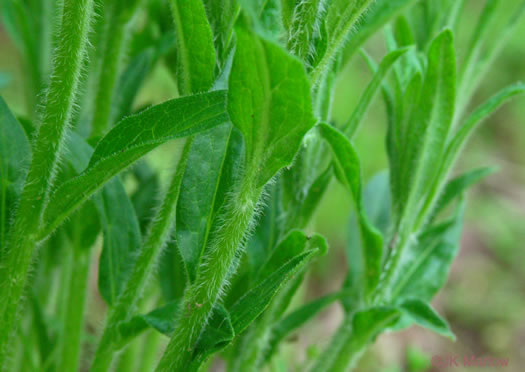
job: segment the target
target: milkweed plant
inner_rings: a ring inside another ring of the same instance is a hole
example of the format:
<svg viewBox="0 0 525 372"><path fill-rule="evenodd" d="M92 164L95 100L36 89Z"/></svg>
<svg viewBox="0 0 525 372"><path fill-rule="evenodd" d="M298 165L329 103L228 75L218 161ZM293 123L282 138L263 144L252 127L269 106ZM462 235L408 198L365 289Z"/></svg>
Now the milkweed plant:
<svg viewBox="0 0 525 372"><path fill-rule="evenodd" d="M525 92L520 82L503 89L474 109L470 99L525 13L523 2L501 29L494 26L494 19L500 16L503 1L487 0L460 59L456 57L455 36L465 0L1 0L2 24L23 58L25 110L16 115L2 98L0 109L0 371L206 371L218 357L231 372L263 371L278 352L281 342L331 304L340 303L345 317L331 340L323 341L321 353L300 367L305 371L348 371L357 365L360 356L381 333L418 325L453 339L455 335L429 303L445 282L458 248L467 188L493 171L488 167L454 175L454 165L468 139L481 122L511 97ZM331 182L339 182L354 201L348 225L347 275L341 289L308 303L288 308L312 263L328 252L327 239L311 230L312 219ZM375 97L383 100L386 111L384 131L388 168L364 184L359 154L352 143ZM364 59L373 76L367 85L353 87L362 95L347 122L337 122L331 111L337 78L355 58ZM137 106L137 94L158 62L164 64L174 82L172 99L155 105ZM98 330L86 329L86 318L92 311L90 284L94 279L107 310ZM144 156L172 139L180 139L164 150L162 160L174 170L167 180ZM386 54L377 61L366 52L366 41L376 33L384 39Z"/></svg>

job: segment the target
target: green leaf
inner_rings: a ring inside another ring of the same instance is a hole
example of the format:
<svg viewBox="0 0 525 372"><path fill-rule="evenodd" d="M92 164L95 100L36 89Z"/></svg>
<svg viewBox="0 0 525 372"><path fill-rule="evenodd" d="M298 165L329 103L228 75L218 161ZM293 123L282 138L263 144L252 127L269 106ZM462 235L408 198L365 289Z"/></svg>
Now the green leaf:
<svg viewBox="0 0 525 372"><path fill-rule="evenodd" d="M297 2L293 10L293 14L287 23L288 36L287 39L287 49L300 58L305 60L312 50L311 45L315 28L321 16L324 16L323 5L321 0L305 0Z"/></svg>
<svg viewBox="0 0 525 372"><path fill-rule="evenodd" d="M406 148L401 159L401 188L407 196L406 205L404 209L401 229L403 234L412 227L413 222L419 212L421 201L430 190L437 173L436 164L441 164L454 114L456 65L452 34L450 30L444 30L434 39L428 53L428 65L422 89L422 94L414 116L409 124Z"/></svg>
<svg viewBox="0 0 525 372"><path fill-rule="evenodd" d="M358 215L361 237L363 244L363 261L362 266L364 270L362 278L362 284L368 296L378 283L381 266L383 251L383 239L381 233L370 223L363 205L360 162L359 158L352 145L340 131L326 124L320 124L319 129L324 139L328 142L331 147L333 154L334 163L336 167L336 174L340 182L346 187L353 197Z"/></svg>
<svg viewBox="0 0 525 372"><path fill-rule="evenodd" d="M495 172L495 168L491 167L483 167L466 172L449 181L445 186L444 189L434 207L430 220L431 220L451 202L462 195L465 191L468 188L482 179Z"/></svg>
<svg viewBox="0 0 525 372"><path fill-rule="evenodd" d="M233 34L233 27L239 12L239 3L235 0L204 0L206 10L210 24L214 34L214 40L218 58L222 65L226 60L233 43L232 44Z"/></svg>
<svg viewBox="0 0 525 372"><path fill-rule="evenodd" d="M429 329L439 334L449 338L453 341L455 341L455 336L451 331L447 323L430 305L423 301L418 299L411 299L405 301L399 305L402 312L409 317L412 321L421 326Z"/></svg>
<svg viewBox="0 0 525 372"><path fill-rule="evenodd" d="M353 329L352 331L355 336L355 342L362 345L374 341L377 336L395 322L400 315L397 309L389 307L373 307L358 312L353 315Z"/></svg>
<svg viewBox="0 0 525 372"><path fill-rule="evenodd" d="M220 350L229 344L235 338L235 333L233 329L228 311L224 307L220 306L215 307L205 329L193 351L193 361L188 371L197 371L199 367L206 359L210 355ZM167 336L171 336L174 330L177 319L180 315L180 308L181 302L177 300L168 303L144 315L140 315L136 316L124 323L120 324L119 329L121 345L124 345L137 336L149 327L154 329Z"/></svg>
<svg viewBox="0 0 525 372"><path fill-rule="evenodd" d="M230 142L232 127L228 122L195 137L190 150L188 161L191 166L187 167L182 181L177 210L177 223L174 237L188 273L190 281L194 281L201 256L204 251L217 208L215 204L218 198L218 194L226 192L220 185L223 170L226 166L225 162L233 160L228 157L228 146Z"/></svg>
<svg viewBox="0 0 525 372"><path fill-rule="evenodd" d="M206 15L204 4L200 1L170 0L171 7L175 23L177 39L177 82L179 87L179 91L184 95L206 91L211 88L215 77L215 72L216 56L213 41L213 34Z"/></svg>
<svg viewBox="0 0 525 372"><path fill-rule="evenodd" d="M400 300L406 298L417 298L429 302L446 282L451 265L458 252L463 223L464 203L461 202L452 218L438 225L428 227L421 235L416 243L406 250L395 281L392 287L392 298Z"/></svg>
<svg viewBox="0 0 525 372"><path fill-rule="evenodd" d="M458 105L459 112L456 116L456 120L461 119L462 113L476 89L479 85L482 78L486 76L494 61L499 55L504 46L508 43L510 38L514 35L516 29L521 24L521 20L525 13L525 2L522 2L513 13L507 25L498 33L492 36L495 41L483 54L485 56L479 60L472 75L470 80L465 80L465 88L462 92L463 96L463 100Z"/></svg>
<svg viewBox="0 0 525 372"><path fill-rule="evenodd" d="M175 323L180 307L180 300L174 300L152 311L147 314L135 316L129 320L119 325L119 331L121 339L125 342L127 342L138 335L149 327L155 329L161 333L169 336L173 332Z"/></svg>
<svg viewBox="0 0 525 372"><path fill-rule="evenodd" d="M15 206L22 188L26 170L29 164L31 157L31 149L27 138L23 129L11 112L4 100L0 96L0 257L1 257L5 241L9 227L8 223L12 218Z"/></svg>
<svg viewBox="0 0 525 372"><path fill-rule="evenodd" d="M269 361L272 356L277 350L279 345L285 338L290 336L295 331L312 319L327 307L345 295L345 292L339 292L322 297L298 308L276 323L271 330L270 340L268 341L268 345L264 352L264 361Z"/></svg>
<svg viewBox="0 0 525 372"><path fill-rule="evenodd" d="M147 75L153 67L155 58L155 53L153 48L148 48L132 59L121 75L118 82L114 99L114 103L112 107L111 121L115 123L131 113L133 103L135 98Z"/></svg>
<svg viewBox="0 0 525 372"><path fill-rule="evenodd" d="M207 326L200 338L194 352L193 360L189 369L192 372L197 372L204 361L211 355L221 350L231 343L235 336L235 331L232 325L228 311L221 306L214 307L214 309Z"/></svg>
<svg viewBox="0 0 525 372"><path fill-rule="evenodd" d="M230 313L232 325L236 335L240 334L259 316L270 303L275 294L316 256L319 254L320 249L312 249L303 252L294 257L261 281L260 284L253 288L228 309ZM325 249L322 246L321 250Z"/></svg>
<svg viewBox="0 0 525 372"><path fill-rule="evenodd" d="M410 49L406 48L403 48L401 49L395 50L389 53L383 58L371 81L362 95L358 104L354 110L351 117L348 122L343 125L342 130L348 138L353 138L359 127L378 89L381 85L385 77L394 63Z"/></svg>
<svg viewBox="0 0 525 372"><path fill-rule="evenodd" d="M145 162L139 161L132 168L133 175L137 183L136 191L130 196L140 227L143 236L147 234L147 229L154 217L156 207L158 203L158 196L161 192L160 180L158 174Z"/></svg>
<svg viewBox="0 0 525 372"><path fill-rule="evenodd" d="M387 23L406 9L413 4L416 0L376 0L370 7L368 11L363 14L362 18L359 22L356 32L352 33L345 47L344 61L349 61L350 57L362 46L367 39L378 31Z"/></svg>
<svg viewBox="0 0 525 372"><path fill-rule="evenodd" d="M353 311L362 304L363 296L362 278L365 272L363 252L366 252L361 240L359 230L359 223L356 214L353 213L349 222L348 239L346 247L346 255L348 267L348 274L344 286L347 290L346 296L342 299L346 311ZM391 220L391 198L389 186L389 175L387 171L382 171L373 177L367 184L363 192L363 204L373 226L375 226L384 236L388 236Z"/></svg>
<svg viewBox="0 0 525 372"><path fill-rule="evenodd" d="M449 172L462 148L470 136L480 123L487 118L498 109L501 105L514 96L525 93L525 84L521 83L517 83L503 89L477 108L465 121L457 131L454 136L447 145L445 157L439 175L441 177L443 177Z"/></svg>
<svg viewBox="0 0 525 372"><path fill-rule="evenodd" d="M99 263L98 278L98 285L101 295L109 305L113 305L124 288L125 283L131 272L138 251L142 242L140 229L134 209L121 183L117 178L106 184L100 196L95 203L99 212L104 236L104 243Z"/></svg>
<svg viewBox="0 0 525 372"><path fill-rule="evenodd" d="M100 257L98 273L98 285L100 293L106 302L110 305L114 304L115 300L121 292L135 260L136 254L141 244L141 234L134 208L120 180L116 178L106 184L99 195L83 205L74 217L72 227L77 234L81 234L83 247L90 248L96 237L101 225L103 234L103 249ZM69 151L68 162L72 167L76 174L81 172L88 163L93 150L78 134L72 133L68 139L67 147ZM84 221L91 221L89 224ZM100 225L94 222L99 221Z"/></svg>
<svg viewBox="0 0 525 372"><path fill-rule="evenodd" d="M303 137L315 122L312 111L312 104L310 94L310 86L302 63L288 54L281 48L245 30L238 28L237 33L237 45L229 81L228 102L228 111L233 123L243 134L245 145L246 172L255 178L255 187L262 187L282 168L290 164L298 150Z"/></svg>
<svg viewBox="0 0 525 372"><path fill-rule="evenodd" d="M124 119L111 130L98 144L87 168L77 177L63 184L51 195L49 203L44 215L45 227L41 236L44 237L54 230L65 218L111 178L159 145L171 139L192 135L211 128L227 121L225 110L225 91L216 91L210 93L202 94L171 100Z"/></svg>
<svg viewBox="0 0 525 372"><path fill-rule="evenodd" d="M473 31L469 45L465 50L467 52L463 62L459 76L459 85L458 106L460 113L461 113L465 106L470 100L471 96L467 93L470 89L469 84L474 83L476 81L473 77L481 55L484 43L485 43L488 35L492 36L493 26L493 22L496 18L498 14L497 9L501 2L500 0L487 0L484 8Z"/></svg>

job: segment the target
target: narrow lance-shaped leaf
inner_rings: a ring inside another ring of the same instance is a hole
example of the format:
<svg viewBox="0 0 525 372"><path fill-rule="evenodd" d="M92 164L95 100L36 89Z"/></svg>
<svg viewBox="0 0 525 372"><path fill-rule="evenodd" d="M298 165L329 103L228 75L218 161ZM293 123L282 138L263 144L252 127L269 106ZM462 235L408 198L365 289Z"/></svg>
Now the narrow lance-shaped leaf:
<svg viewBox="0 0 525 372"><path fill-rule="evenodd" d="M465 121L463 125L459 128L453 137L448 141L439 170L436 174L428 198L427 196L420 219L421 224L425 213L430 211L439 195L444 184L443 180L446 179L454 164L459 153L466 143L469 137L481 122L493 113L504 103L514 96L525 93L525 84L521 83L517 83L503 89L477 108Z"/></svg>
<svg viewBox="0 0 525 372"><path fill-rule="evenodd" d="M460 197L469 187L495 172L497 170L493 167L483 167L466 172L447 182L442 192L435 205L429 220L432 221L435 216L440 212L455 199Z"/></svg>
<svg viewBox="0 0 525 372"><path fill-rule="evenodd" d="M73 211L115 175L159 145L171 139L191 135L211 128L227 121L227 116L224 109L225 103L225 91L216 91L214 92L176 99L155 106L138 114L125 118L106 135L99 143L90 161L88 168L77 177L60 186L51 196L49 205L45 212L44 219L46 226L42 233L42 238L52 231Z"/></svg>
<svg viewBox="0 0 525 372"><path fill-rule="evenodd" d="M136 215L132 205L120 180L116 179L109 182L105 187L100 197L95 202L101 218L104 236L104 244L100 259L98 275L98 285L100 293L106 302L110 305L114 303L124 287L125 282L129 276L139 248L141 244L141 234Z"/></svg>
<svg viewBox="0 0 525 372"><path fill-rule="evenodd" d="M342 130L348 138L352 138L357 131L378 89L381 85L385 77L394 63L403 55L408 51L408 48L403 48L391 52L384 57L376 71L371 81L362 95L360 100L357 106L354 110L351 117L347 123L343 126Z"/></svg>
<svg viewBox="0 0 525 372"><path fill-rule="evenodd" d="M458 86L459 90L458 99L458 111L456 115L461 116L465 107L468 103L470 99L469 91L471 91L469 85L475 82L473 75L478 64L483 47L488 35L490 35L492 29L493 31L493 22L498 14L497 9L501 1L499 0L487 0L484 8L472 33L472 36L469 44L466 49L467 53L462 64L459 76L459 82Z"/></svg>
<svg viewBox="0 0 525 372"><path fill-rule="evenodd" d="M239 12L239 3L235 0L204 0L206 10L210 24L214 34L214 41L218 59L222 66L227 58L229 52L232 46L234 24Z"/></svg>
<svg viewBox="0 0 525 372"><path fill-rule="evenodd" d="M283 49L239 27L237 31L237 45L229 85L228 111L234 125L240 129L245 141L246 171L255 173L255 186L260 187L267 183L280 169L291 163L305 134L315 123L312 112L312 104L310 94L310 86L301 62L287 54Z"/></svg>
<svg viewBox="0 0 525 372"><path fill-rule="evenodd" d="M15 205L21 191L25 173L25 170L31 159L31 149L27 138L23 129L11 112L4 100L0 96L0 258L9 227L8 223L11 219L13 215Z"/></svg>
<svg viewBox="0 0 525 372"><path fill-rule="evenodd" d="M179 87L179 91L184 95L206 91L213 85L216 60L212 31L206 15L204 4L199 0L186 1L180 0L170 0L171 7L176 28L177 50L177 82Z"/></svg>
<svg viewBox="0 0 525 372"><path fill-rule="evenodd" d="M455 341L455 337L446 321L428 304L418 299L409 299L399 305L400 309L410 320L423 327L431 330L439 334L449 338L453 341Z"/></svg>
<svg viewBox="0 0 525 372"><path fill-rule="evenodd" d="M410 124L406 150L401 159L402 168L401 188L408 190L408 198L404 209L401 230L402 235L412 228L413 219L417 217L422 198L427 194L437 173L436 167L442 160L454 114L456 65L452 34L450 30L444 30L434 39L428 53L428 67L426 72L419 106Z"/></svg>
<svg viewBox="0 0 525 372"><path fill-rule="evenodd" d="M516 29L521 23L522 19L525 14L525 1L523 1L512 15L507 25L493 38L498 42L494 42L492 46L488 47L486 52L484 53L484 57L479 60L466 90L464 94L465 100L464 99L465 106L468 102L468 100L479 85L483 77L486 76L494 61L499 55L504 46L508 43L509 39L515 34ZM456 121L460 120L462 115L458 114L456 117ZM459 107L460 112L463 107Z"/></svg>
<svg viewBox="0 0 525 372"><path fill-rule="evenodd" d="M286 283L302 268L310 262L319 252L318 248L304 252L294 257L278 269L265 278L260 284L252 289L247 293L233 305L229 308L232 324L236 334L239 334L247 328L251 322L259 316L269 304L272 299L279 290Z"/></svg>
<svg viewBox="0 0 525 372"><path fill-rule="evenodd" d="M128 276L141 243L141 235L140 230L135 212L123 185L119 179L115 178L106 184L99 195L86 203L80 209L78 218L82 218L86 213L90 213L92 208L97 215L103 234L103 249L100 257L98 275L98 284L101 295L108 304L112 306L120 293ZM69 152L68 161L76 173L80 173L86 167L93 152L92 148L76 133L72 133L68 139L67 147ZM83 239L82 243L86 249L92 245L88 241L96 238L100 227L88 225L82 228L92 235ZM75 220L76 224L83 222Z"/></svg>
<svg viewBox="0 0 525 372"><path fill-rule="evenodd" d="M195 137L191 147L188 160L191 166L186 169L182 182L177 211L177 223L174 236L177 247L183 259L190 281L194 282L201 255L206 245L215 213L215 203L218 198L218 194L226 191L219 188L222 175L222 170L226 167L225 162L233 159L226 159L232 130L231 124L226 123Z"/></svg>
<svg viewBox="0 0 525 372"><path fill-rule="evenodd" d="M399 300L406 298L417 298L429 302L445 283L453 260L457 254L463 225L464 202L461 201L452 218L437 225L428 227L421 235L418 240L418 244L413 245L405 253L396 277L392 285L392 298Z"/></svg>
<svg viewBox="0 0 525 372"><path fill-rule="evenodd" d="M334 162L336 166L336 174L341 183L346 187L353 197L358 215L361 237L363 244L363 251L364 271L362 281L367 295L377 286L381 267L382 257L383 241L381 233L370 223L363 206L361 186L361 172L359 158L352 145L341 132L326 124L320 124L319 129L324 139L328 142L332 149Z"/></svg>
<svg viewBox="0 0 525 372"><path fill-rule="evenodd" d="M348 269L347 277L344 286L346 289L346 294L342 300L344 307L347 312L352 311L363 305L363 294L364 289L361 284L362 278L365 271L363 254L366 252L361 239L359 229L359 220L355 212L351 217L349 222L348 237L346 248L346 254ZM363 192L363 204L367 214L371 222L384 236L388 236L391 223L391 197L389 185L389 174L384 171L374 176L367 184Z"/></svg>

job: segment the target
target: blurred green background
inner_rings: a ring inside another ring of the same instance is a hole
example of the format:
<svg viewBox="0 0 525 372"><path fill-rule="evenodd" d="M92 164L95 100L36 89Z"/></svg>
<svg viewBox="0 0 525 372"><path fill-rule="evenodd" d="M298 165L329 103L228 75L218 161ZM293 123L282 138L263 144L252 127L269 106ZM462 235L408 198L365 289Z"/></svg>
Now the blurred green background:
<svg viewBox="0 0 525 372"><path fill-rule="evenodd" d="M458 165L458 170L487 165L497 166L499 171L486 179L471 190L468 197L468 206L460 254L453 266L448 283L434 301L434 305L449 321L458 338L455 343L422 329L413 328L400 333L383 335L364 357L357 371L377 372L468 371L477 367L431 367L431 357L437 355L447 357L459 356L460 366L464 356L489 356L509 359L508 368L483 368L487 371L500 370L516 372L525 371L525 99L519 98L507 105L488 120L471 140ZM297 302L319 296L339 288L346 274L344 251L351 200L340 186L333 182L311 229L327 235L331 246L330 254L316 264ZM272 368L278 371L284 366L299 371L299 366L305 359L314 357L328 341L342 317L342 312L338 305L333 305L321 314L316 320L287 342ZM525 79L525 20L493 67L474 99L473 105L482 101L499 89L510 83ZM387 165L384 139L386 131L385 111L381 100L377 99L356 139L356 145L361 156L365 179L369 178ZM0 26L0 93L17 114L25 114L23 61L4 30ZM347 119L370 78L370 72L357 54L352 63L339 78L332 116L339 123ZM161 62L142 89L137 105L161 101L174 96L176 91L175 85L165 66ZM471 0L461 19L457 40L458 62L461 63L463 52L484 1ZM367 51L379 58L384 53L383 38L381 32L364 45ZM502 6L502 22L516 6L522 0L504 0Z"/></svg>

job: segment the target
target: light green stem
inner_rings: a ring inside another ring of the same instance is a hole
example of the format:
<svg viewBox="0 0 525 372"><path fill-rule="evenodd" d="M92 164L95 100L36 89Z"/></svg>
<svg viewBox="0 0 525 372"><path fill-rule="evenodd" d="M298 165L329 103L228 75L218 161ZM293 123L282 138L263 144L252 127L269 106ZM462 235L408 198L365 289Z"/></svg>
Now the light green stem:
<svg viewBox="0 0 525 372"><path fill-rule="evenodd" d="M103 135L111 124L112 105L114 101L115 90L124 54L129 24L135 9L137 8L138 1L132 1L131 8L124 12L122 10L121 0L107 1L107 6L106 21L103 42L103 53L101 66L99 66L99 72L97 89L95 98L94 113L91 131L91 136L95 137Z"/></svg>
<svg viewBox="0 0 525 372"><path fill-rule="evenodd" d="M182 311L175 330L163 356L156 370L162 372L185 371L190 364L193 351L200 335L204 329L215 304L222 294L230 276L234 272L236 261L251 223L262 189L253 187L252 183L255 177L246 176L243 180L239 191L233 195L230 201L226 205L222 218L222 223L214 233L202 262L199 266L196 280L185 292Z"/></svg>
<svg viewBox="0 0 525 372"><path fill-rule="evenodd" d="M84 319L89 278L90 258L91 257L89 247L85 250L78 246L73 248L72 258L70 264L69 288L65 313L64 331L62 339L63 342L58 371L77 371L78 369L81 351L83 330L84 330Z"/></svg>
<svg viewBox="0 0 525 372"><path fill-rule="evenodd" d="M137 302L141 297L157 261L168 238L175 221L177 201L179 196L181 183L185 172L191 146L193 141L190 137L186 142L183 153L164 199L158 211L145 241L141 249L131 274L122 293L118 298L116 303L109 313L105 327L95 355L92 371L106 371L110 368L116 349L115 344L118 340L118 324L134 313Z"/></svg>
<svg viewBox="0 0 525 372"><path fill-rule="evenodd" d="M0 368L7 368L6 359L20 299L26 282L27 274L36 245L36 241L41 224L41 216L54 182L58 162L63 151L65 135L69 125L83 60L85 53L89 28L93 10L93 0L64 0L62 21L55 53L53 70L43 112L41 124L33 146L33 156L10 235L7 242L5 258L0 267L0 351Z"/></svg>

